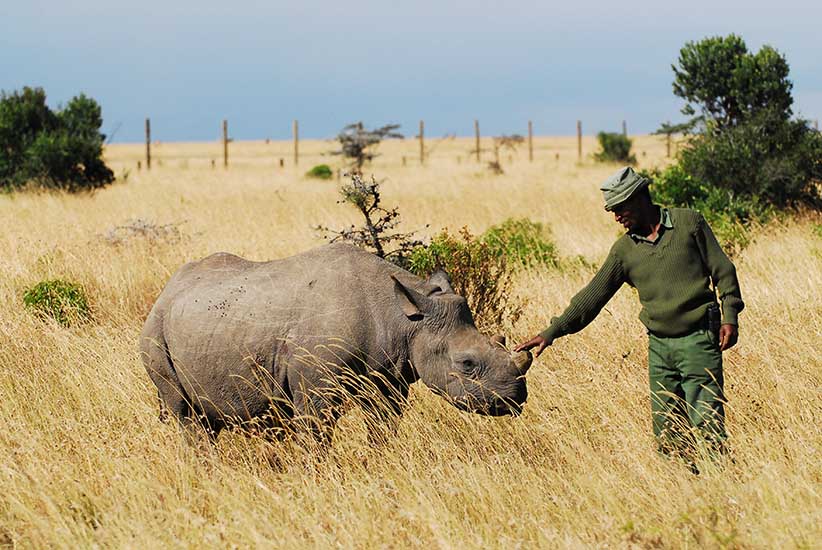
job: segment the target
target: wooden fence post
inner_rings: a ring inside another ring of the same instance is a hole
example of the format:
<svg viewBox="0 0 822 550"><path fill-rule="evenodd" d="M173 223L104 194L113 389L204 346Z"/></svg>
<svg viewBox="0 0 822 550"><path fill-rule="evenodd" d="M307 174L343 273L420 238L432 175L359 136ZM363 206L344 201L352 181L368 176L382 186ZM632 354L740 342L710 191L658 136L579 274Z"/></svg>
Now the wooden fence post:
<svg viewBox="0 0 822 550"><path fill-rule="evenodd" d="M150 119L146 117L145 122L145 127L146 149L146 169L149 170L151 169L151 149L150 144L151 140L151 136Z"/></svg>
<svg viewBox="0 0 822 550"><path fill-rule="evenodd" d="M227 168L228 166L228 124L226 119L223 119L222 124L222 133L224 161L224 167Z"/></svg>
<svg viewBox="0 0 822 550"><path fill-rule="evenodd" d="M817 131L819 131L819 123L818 119L815 119L814 122L814 129Z"/></svg>
<svg viewBox="0 0 822 550"><path fill-rule="evenodd" d="M532 121L528 120L528 140L529 158L529 162L533 162L533 132Z"/></svg>
<svg viewBox="0 0 822 550"><path fill-rule="evenodd" d="M627 124L625 120L623 120L622 123L622 132L624 137L627 137Z"/></svg>
<svg viewBox="0 0 822 550"><path fill-rule="evenodd" d="M666 133L666 138L667 158L671 158L671 133Z"/></svg>
<svg viewBox="0 0 822 550"><path fill-rule="evenodd" d="M480 132L478 119L475 119L474 123L475 133L476 154L476 158L477 162L480 162Z"/></svg>
<svg viewBox="0 0 822 550"><path fill-rule="evenodd" d="M577 120L577 127L578 149L578 160L581 161L582 159L582 125L581 120Z"/></svg>
<svg viewBox="0 0 822 550"><path fill-rule="evenodd" d="M419 135L420 157L420 165L424 164L425 157L424 138L424 121L420 119L419 126Z"/></svg>
<svg viewBox="0 0 822 550"><path fill-rule="evenodd" d="M299 153L299 133L298 120L295 119L293 122L293 130L294 152L294 164L296 167L298 163Z"/></svg>

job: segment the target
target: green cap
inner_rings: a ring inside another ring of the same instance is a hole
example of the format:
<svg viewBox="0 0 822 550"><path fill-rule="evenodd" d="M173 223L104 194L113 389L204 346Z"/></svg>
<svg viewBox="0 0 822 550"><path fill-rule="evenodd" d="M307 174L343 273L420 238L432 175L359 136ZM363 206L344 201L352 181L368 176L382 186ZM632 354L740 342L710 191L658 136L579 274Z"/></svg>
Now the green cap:
<svg viewBox="0 0 822 550"><path fill-rule="evenodd" d="M613 207L629 199L637 191L649 185L649 181L635 172L629 165L622 168L603 182L600 188L603 192L605 203L605 211L613 211Z"/></svg>

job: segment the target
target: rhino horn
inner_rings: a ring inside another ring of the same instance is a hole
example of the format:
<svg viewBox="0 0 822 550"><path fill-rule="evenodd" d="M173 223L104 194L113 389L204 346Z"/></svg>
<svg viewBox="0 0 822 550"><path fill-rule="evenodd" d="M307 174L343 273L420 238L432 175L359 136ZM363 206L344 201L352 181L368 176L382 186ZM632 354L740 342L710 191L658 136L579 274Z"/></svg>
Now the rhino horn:
<svg viewBox="0 0 822 550"><path fill-rule="evenodd" d="M532 364L533 357L529 351L517 352L519 353L514 354L513 359L514 363L516 367L524 376Z"/></svg>
<svg viewBox="0 0 822 550"><path fill-rule="evenodd" d="M503 335L497 334L499 335L493 335L491 338L492 343L500 346L504 348L506 345L506 337Z"/></svg>

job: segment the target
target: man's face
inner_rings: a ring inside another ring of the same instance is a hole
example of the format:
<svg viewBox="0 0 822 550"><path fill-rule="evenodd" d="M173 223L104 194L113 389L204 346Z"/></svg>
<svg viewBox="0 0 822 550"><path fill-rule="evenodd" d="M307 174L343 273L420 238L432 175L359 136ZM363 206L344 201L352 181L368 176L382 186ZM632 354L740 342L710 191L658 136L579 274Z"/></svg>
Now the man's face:
<svg viewBox="0 0 822 550"><path fill-rule="evenodd" d="M627 200L613 207L613 213L616 221L623 226L627 231L639 225L639 218L640 204L639 197L635 195Z"/></svg>

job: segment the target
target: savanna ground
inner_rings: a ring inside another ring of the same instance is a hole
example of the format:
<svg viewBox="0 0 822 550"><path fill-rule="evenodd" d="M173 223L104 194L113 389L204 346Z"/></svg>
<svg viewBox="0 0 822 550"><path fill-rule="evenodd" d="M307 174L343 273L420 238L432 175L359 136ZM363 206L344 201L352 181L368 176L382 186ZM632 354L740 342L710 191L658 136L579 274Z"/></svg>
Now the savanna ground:
<svg viewBox="0 0 822 550"><path fill-rule="evenodd" d="M682 466L657 456L650 430L645 333L637 318L639 304L631 289L624 287L589 328L550 347L528 372L530 397L522 417L492 419L459 412L419 384L396 437L382 447L372 447L357 411L342 420L328 458L317 460L300 447L225 434L212 454L193 453L173 425L159 422L156 395L139 359L136 340L147 312L169 276L184 262L221 250L260 260L284 257L323 243L311 226L358 222L352 208L337 204L337 182L305 179L302 174L316 163L340 160L319 155L334 144L303 141L300 168L291 167L291 144L286 142L231 143L232 166L223 170L219 143L155 145L153 171L136 171L143 145L110 146L105 155L119 177L129 170L129 178L92 195L27 193L0 196L0 297L5 305L0 315L0 545L16 547L415 547L814 548L822 542L822 366L819 353L822 328L822 241L819 215L805 214L758 229L753 243L735 258L747 308L741 317L740 344L725 354L729 428L735 461L693 476ZM501 157L505 175L493 176L468 155L473 140L459 139L438 144L426 166L418 165L416 142L391 142L368 170L380 177L386 206L399 205L405 227L429 236L441 228L482 230L509 217L526 217L549 225L562 257L584 256L592 264L601 262L620 229L602 209L598 183L617 166L577 161L575 138L538 138L533 164L524 149ZM525 314L509 333L509 342L520 341L545 327L592 275L594 266L530 271L517 278L515 292L527 301ZM91 297L95 321L67 329L35 318L22 307L22 291L39 280L58 277L81 282ZM137 236L113 245L105 235L135 218L178 227L155 241ZM665 163L665 144L657 137L639 137L634 144L642 167Z"/></svg>

